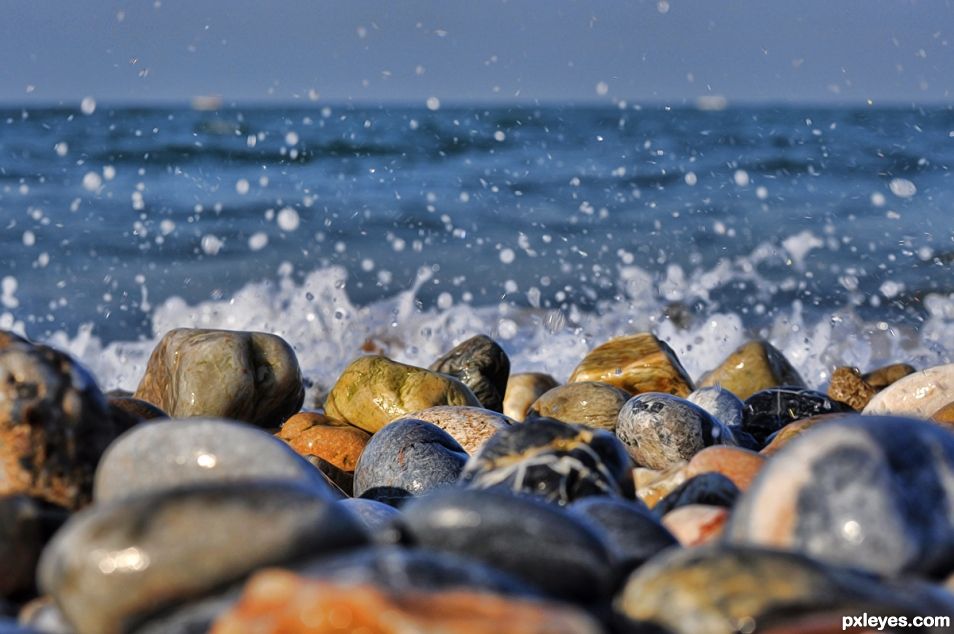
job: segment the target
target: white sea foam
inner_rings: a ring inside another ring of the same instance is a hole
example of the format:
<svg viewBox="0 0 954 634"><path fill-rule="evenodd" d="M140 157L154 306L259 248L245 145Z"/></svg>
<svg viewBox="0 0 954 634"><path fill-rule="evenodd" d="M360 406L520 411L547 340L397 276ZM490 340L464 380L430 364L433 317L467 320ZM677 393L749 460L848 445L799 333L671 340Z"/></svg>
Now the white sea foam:
<svg viewBox="0 0 954 634"><path fill-rule="evenodd" d="M731 281L753 280L769 294L772 288L752 270L761 253L757 249L754 255L707 270L688 272L672 266L664 278L656 280L650 272L633 266L621 268L619 300L602 304L596 312L523 309L507 305L474 307L464 303L438 302L439 308L420 310L416 294L431 274L424 268L411 289L366 306L354 305L347 293L347 271L336 266L309 272L300 283L293 281L291 265L284 265L275 281L249 283L230 298L191 305L179 298L169 298L152 310L152 338L143 341L102 344L89 324L74 334L56 333L50 343L68 350L88 364L104 388L135 389L154 345L165 331L178 327L218 328L274 332L292 344L307 378L327 389L349 361L373 349L400 361L425 366L450 347L477 333L485 333L499 340L511 356L513 371L544 371L563 381L589 349L615 335L651 330L673 347L689 373L696 378L719 363L730 351L753 336L763 336L784 352L811 386L823 388L833 368L846 364L868 369L884 362L905 361L921 367L951 362L954 357L954 295L929 295L924 302L929 316L919 331L882 322L866 322L848 308L819 319L808 320L799 301L778 312L766 327L755 333L746 328L741 314L725 311L685 323L667 318L668 301L708 297L711 292ZM0 314L0 325L17 327L6 316Z"/></svg>

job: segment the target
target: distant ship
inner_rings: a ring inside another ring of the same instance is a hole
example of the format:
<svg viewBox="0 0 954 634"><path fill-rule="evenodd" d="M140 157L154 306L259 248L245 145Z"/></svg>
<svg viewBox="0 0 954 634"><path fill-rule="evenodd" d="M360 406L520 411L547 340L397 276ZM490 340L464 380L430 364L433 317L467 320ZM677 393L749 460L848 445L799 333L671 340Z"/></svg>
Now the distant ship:
<svg viewBox="0 0 954 634"><path fill-rule="evenodd" d="M215 95L206 95L202 96L196 96L191 99L191 109L198 111L215 111L221 108L223 101L221 96Z"/></svg>

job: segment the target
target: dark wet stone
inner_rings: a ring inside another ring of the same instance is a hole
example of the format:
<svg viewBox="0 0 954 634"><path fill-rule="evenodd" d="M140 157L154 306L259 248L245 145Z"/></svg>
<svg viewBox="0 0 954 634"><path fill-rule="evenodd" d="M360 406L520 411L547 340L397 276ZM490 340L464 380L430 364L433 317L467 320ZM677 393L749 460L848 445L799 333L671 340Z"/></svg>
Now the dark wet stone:
<svg viewBox="0 0 954 634"><path fill-rule="evenodd" d="M152 420L160 418L169 418L168 414L153 404L143 400L131 397L123 397L109 396L108 401L109 406L115 410L117 409L134 418L140 421L147 420Z"/></svg>
<svg viewBox="0 0 954 634"><path fill-rule="evenodd" d="M897 587L879 582L875 578L853 570L833 567L801 555L756 548L717 544L698 548L670 550L634 571L613 605L620 614L635 622L649 622L666 628L675 634L732 634L765 630L771 623L804 615L824 613L830 611L846 615L906 615L945 614L945 603L919 592L899 592Z"/></svg>
<svg viewBox="0 0 954 634"><path fill-rule="evenodd" d="M369 539L361 523L345 508L316 493L314 488L290 482L242 482L180 488L95 505L73 516L55 536L42 555L38 571L41 589L53 596L69 621L82 633L115 633L161 610L177 604L201 598L265 565L278 565L369 543Z"/></svg>
<svg viewBox="0 0 954 634"><path fill-rule="evenodd" d="M447 489L410 501L403 509L400 525L407 542L424 548L453 553L481 561L522 579L552 596L576 602L586 602L605 598L614 585L610 552L599 531L577 517L555 506L527 496L515 496L505 492Z"/></svg>
<svg viewBox="0 0 954 634"><path fill-rule="evenodd" d="M820 560L871 570L888 576L904 573L943 574L954 568L954 515L948 511L954 507L954 434L940 426L917 419L855 415L821 424L785 446L766 463L761 473L735 507L726 535L731 541L802 552Z"/></svg>
<svg viewBox="0 0 954 634"><path fill-rule="evenodd" d="M547 418L534 418L500 431L486 442L478 453L470 458L461 476L461 482L472 489L500 489L537 496L562 505L583 497L594 495L625 496L632 492L630 461L623 446L615 436L609 432L571 425Z"/></svg>
<svg viewBox="0 0 954 634"><path fill-rule="evenodd" d="M734 505L740 494L738 487L725 475L718 473L705 473L691 478L661 500L653 508L653 513L660 518L667 513L680 507L695 504L700 504L730 508Z"/></svg>
<svg viewBox="0 0 954 634"><path fill-rule="evenodd" d="M568 508L571 513L578 513L603 531L605 540L610 547L618 574L626 574L667 548L679 545L677 540L641 502L620 500L603 497L588 497L573 503Z"/></svg>
<svg viewBox="0 0 954 634"><path fill-rule="evenodd" d="M736 442L737 446L746 449L753 451L760 451L763 447L763 443L756 439L756 437L744 430L742 426L728 426L729 429Z"/></svg>
<svg viewBox="0 0 954 634"><path fill-rule="evenodd" d="M690 458L706 447L718 444L735 445L735 440L728 428L700 407L684 399L666 393L644 393L634 397L626 403L620 411L616 434L638 466L654 469L665 469Z"/></svg>
<svg viewBox="0 0 954 634"><path fill-rule="evenodd" d="M881 390L904 377L915 372L916 368L911 365L904 363L896 363L878 368L862 375L863 380L877 390Z"/></svg>
<svg viewBox="0 0 954 634"><path fill-rule="evenodd" d="M103 450L122 431L114 420L105 398L89 371L68 355L47 346L33 344L9 332L0 331L0 495L26 494L74 509L88 503L91 497L94 470Z"/></svg>
<svg viewBox="0 0 954 634"><path fill-rule="evenodd" d="M760 390L785 385L804 387L805 383L797 371L780 351L765 340L752 340L742 345L731 354L716 368L704 375L699 382L700 387L719 386L730 391L741 399L745 400Z"/></svg>
<svg viewBox="0 0 954 634"><path fill-rule="evenodd" d="M526 417L548 417L568 423L580 424L587 427L612 431L616 428L619 409L632 397L628 392L606 383L587 381L566 384L553 388L541 396L531 406Z"/></svg>
<svg viewBox="0 0 954 634"><path fill-rule="evenodd" d="M335 502L346 507L366 528L374 543L379 544L394 544L400 539L395 525L395 521L400 517L400 512L392 506L375 500L360 498L349 498Z"/></svg>
<svg viewBox="0 0 954 634"><path fill-rule="evenodd" d="M786 425L798 420L824 414L844 412L852 412L851 407L830 398L823 393L808 389L795 387L780 387L762 390L748 398L745 402L743 430L748 432L764 445L769 436Z"/></svg>
<svg viewBox="0 0 954 634"><path fill-rule="evenodd" d="M331 493L319 472L285 443L264 431L248 424L225 420L192 418L177 420L166 420L138 425L115 441L104 454L96 472L94 498L99 502L197 483L267 480L289 480L316 487L319 492Z"/></svg>
<svg viewBox="0 0 954 634"><path fill-rule="evenodd" d="M69 516L69 510L39 499L21 495L0 498L0 598L10 598L20 595L28 595L33 592L35 585L35 570L42 551L47 542Z"/></svg>
<svg viewBox="0 0 954 634"><path fill-rule="evenodd" d="M731 428L742 424L744 404L733 392L718 386L710 386L697 389L687 396L686 400L706 410L710 415Z"/></svg>
<svg viewBox="0 0 954 634"><path fill-rule="evenodd" d="M385 546L359 549L345 554L322 558L314 562L295 567L296 572L309 578L323 578L350 584L373 583L389 590L399 592L418 590L437 590L457 588L468 588L521 596L538 596L540 592L520 579L482 561L450 552L443 552L439 549L424 549L412 547Z"/></svg>
<svg viewBox="0 0 954 634"><path fill-rule="evenodd" d="M313 455L308 455L305 459L319 470L328 480L344 497L353 497L353 492L354 476L352 472L343 471L333 464L323 459Z"/></svg>
<svg viewBox="0 0 954 634"><path fill-rule="evenodd" d="M456 377L469 387L484 408L503 413L503 402L510 370L510 362L506 353L495 341L484 335L477 335L461 343L434 362L428 369Z"/></svg>
<svg viewBox="0 0 954 634"><path fill-rule="evenodd" d="M403 419L389 424L373 435L359 458L354 475L354 496L393 501L397 498L422 494L436 487L455 482L460 474L469 456L452 437L435 425L415 419Z"/></svg>

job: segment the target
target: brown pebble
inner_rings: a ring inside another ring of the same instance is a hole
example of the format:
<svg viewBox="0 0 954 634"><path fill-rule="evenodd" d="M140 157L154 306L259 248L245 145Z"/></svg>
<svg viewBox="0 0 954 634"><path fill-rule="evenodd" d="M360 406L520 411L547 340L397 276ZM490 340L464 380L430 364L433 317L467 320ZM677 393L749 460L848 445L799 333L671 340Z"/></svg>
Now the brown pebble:
<svg viewBox="0 0 954 634"><path fill-rule="evenodd" d="M695 388L691 379L670 347L652 334L644 332L632 335L613 338L590 351L573 372L568 382L593 381L607 383L635 395L645 392L660 392L685 397Z"/></svg>
<svg viewBox="0 0 954 634"><path fill-rule="evenodd" d="M545 373L531 372L513 374L509 377L504 400L504 414L515 421L520 422L524 420L531 405L543 394L560 384L550 375Z"/></svg>
<svg viewBox="0 0 954 634"><path fill-rule="evenodd" d="M686 547L699 546L713 541L721 536L730 515L730 510L724 507L699 504L691 504L677 508L663 516L661 522L677 539L682 546Z"/></svg>
<svg viewBox="0 0 954 634"><path fill-rule="evenodd" d="M398 594L367 584L344 584L318 579L308 579L284 570L270 569L258 573L246 584L241 600L214 623L211 634L324 634L358 632L365 634L482 634L489 631L498 634L597 634L601 629L587 614L575 608L551 602L503 596L467 589L432 591L410 591Z"/></svg>
<svg viewBox="0 0 954 634"><path fill-rule="evenodd" d="M356 427L348 425L316 412L301 412L288 419L276 436L287 443L299 454L305 456L316 456L347 472L353 472L359 456L370 438L370 434Z"/></svg>
<svg viewBox="0 0 954 634"><path fill-rule="evenodd" d="M842 366L833 371L827 395L833 399L848 405L857 411L862 411L875 394L877 390L865 381L857 368Z"/></svg>
<svg viewBox="0 0 954 634"><path fill-rule="evenodd" d="M765 458L757 453L743 448L724 446L712 446L704 449L691 458L687 467L687 479L705 473L720 473L733 482L740 491L745 491L757 475L765 462Z"/></svg>
<svg viewBox="0 0 954 634"><path fill-rule="evenodd" d="M688 478L688 462L682 462L664 470L657 470L639 467L633 469L633 479L637 497L650 508L654 507L658 502L685 482Z"/></svg>
<svg viewBox="0 0 954 634"><path fill-rule="evenodd" d="M914 367L905 363L896 363L878 368L862 375L863 380L877 390L881 390L902 378L917 371Z"/></svg>
<svg viewBox="0 0 954 634"><path fill-rule="evenodd" d="M931 421L941 423L948 425L954 425L954 401L942 407L933 413L930 418Z"/></svg>
<svg viewBox="0 0 954 634"><path fill-rule="evenodd" d="M844 413L835 413L831 414L824 414L803 419L797 421L787 425L775 433L771 442L759 452L763 456L771 456L792 440L816 425L827 422L834 421L849 415Z"/></svg>

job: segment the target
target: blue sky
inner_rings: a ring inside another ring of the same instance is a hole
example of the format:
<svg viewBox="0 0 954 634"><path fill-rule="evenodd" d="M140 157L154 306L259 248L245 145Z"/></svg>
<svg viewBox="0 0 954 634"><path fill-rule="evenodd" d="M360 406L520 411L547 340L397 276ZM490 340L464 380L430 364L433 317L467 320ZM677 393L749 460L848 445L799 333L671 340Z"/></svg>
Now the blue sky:
<svg viewBox="0 0 954 634"><path fill-rule="evenodd" d="M8 103L76 103L86 95L103 102L178 101L212 93L239 102L306 100L422 103L432 95L445 103L504 101L611 101L681 104L707 94L723 95L733 102L947 103L954 92L954 8L948 0L595 0L574 2L558 0L411 0L400 2L377 0L174 0L123 2L104 0L5 0L0 7L0 101Z"/></svg>

